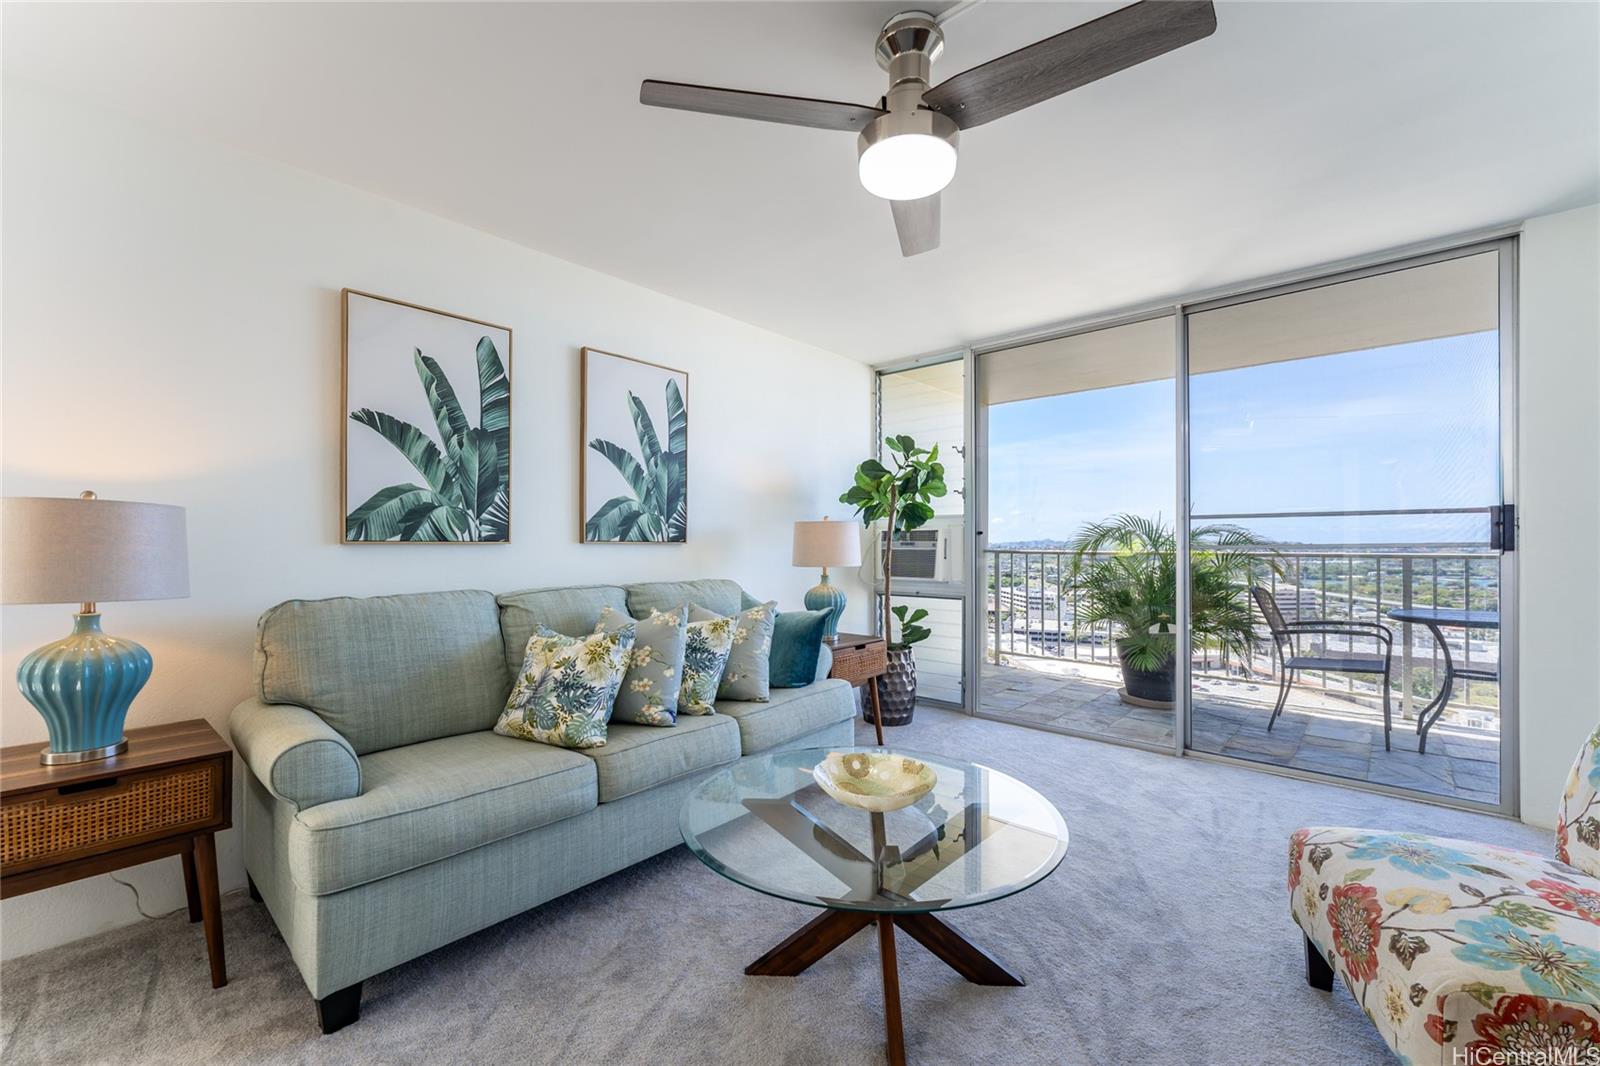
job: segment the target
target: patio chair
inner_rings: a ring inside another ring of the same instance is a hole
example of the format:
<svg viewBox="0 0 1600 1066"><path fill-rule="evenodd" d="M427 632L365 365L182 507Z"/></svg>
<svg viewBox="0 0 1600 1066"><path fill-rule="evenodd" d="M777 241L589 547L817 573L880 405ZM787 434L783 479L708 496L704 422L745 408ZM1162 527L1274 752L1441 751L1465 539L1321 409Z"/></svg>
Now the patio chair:
<svg viewBox="0 0 1600 1066"><path fill-rule="evenodd" d="M1382 690L1385 750L1391 750L1391 717L1390 684L1393 637L1390 629L1381 623L1339 619L1320 619L1289 622L1284 617L1270 591L1262 586L1251 586L1251 594L1266 620L1274 641L1274 653L1279 675L1279 694L1267 727L1270 731L1283 710L1296 673L1308 670L1382 676ZM1357 636L1374 638L1383 648L1383 658L1300 654L1299 637L1312 634Z"/></svg>

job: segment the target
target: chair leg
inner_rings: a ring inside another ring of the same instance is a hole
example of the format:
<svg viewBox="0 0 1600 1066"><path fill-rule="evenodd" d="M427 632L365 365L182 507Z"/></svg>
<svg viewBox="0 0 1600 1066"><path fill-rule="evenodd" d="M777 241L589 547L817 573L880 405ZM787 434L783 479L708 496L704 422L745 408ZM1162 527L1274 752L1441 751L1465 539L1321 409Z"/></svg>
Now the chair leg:
<svg viewBox="0 0 1600 1066"><path fill-rule="evenodd" d="M1333 991L1334 971L1317 946L1307 937L1303 937L1305 950L1307 983L1312 987L1325 992Z"/></svg>
<svg viewBox="0 0 1600 1066"><path fill-rule="evenodd" d="M1383 705L1384 727L1384 739L1386 752L1392 750L1391 745L1392 720L1390 686L1390 674L1386 668L1383 678Z"/></svg>
<svg viewBox="0 0 1600 1066"><path fill-rule="evenodd" d="M1279 692L1276 703L1268 724L1267 729L1270 732L1277 719L1284 709L1290 686L1292 682L1293 672L1285 667L1281 674Z"/></svg>

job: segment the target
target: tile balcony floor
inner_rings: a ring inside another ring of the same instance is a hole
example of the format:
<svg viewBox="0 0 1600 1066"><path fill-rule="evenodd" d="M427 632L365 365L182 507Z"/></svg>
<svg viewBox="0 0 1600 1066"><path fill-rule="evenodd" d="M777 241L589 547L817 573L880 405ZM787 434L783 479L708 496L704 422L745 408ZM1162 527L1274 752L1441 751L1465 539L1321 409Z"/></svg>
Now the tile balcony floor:
<svg viewBox="0 0 1600 1066"><path fill-rule="evenodd" d="M1499 802L1499 732L1442 722L1430 729L1427 753L1418 753L1414 722L1403 719L1396 699L1390 752L1384 750L1381 712L1316 689L1297 685L1271 733L1265 728L1278 692L1274 683L1203 677L1196 679L1193 731L1194 748L1250 760L1491 804ZM1003 665L984 663L979 713L985 717L1170 748L1173 740L1173 712L1135 707L1120 701L1120 671L1113 665L1070 660L1030 659L1008 655Z"/></svg>

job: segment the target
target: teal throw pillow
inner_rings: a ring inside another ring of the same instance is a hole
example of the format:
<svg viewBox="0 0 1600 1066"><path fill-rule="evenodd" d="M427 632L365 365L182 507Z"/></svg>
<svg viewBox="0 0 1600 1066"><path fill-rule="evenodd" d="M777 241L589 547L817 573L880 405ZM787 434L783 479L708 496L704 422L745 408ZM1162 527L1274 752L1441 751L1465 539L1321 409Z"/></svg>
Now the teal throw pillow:
<svg viewBox="0 0 1600 1066"><path fill-rule="evenodd" d="M817 678L823 646L823 634L832 609L816 611L779 612L774 625L769 677L771 688L797 688L812 684Z"/></svg>

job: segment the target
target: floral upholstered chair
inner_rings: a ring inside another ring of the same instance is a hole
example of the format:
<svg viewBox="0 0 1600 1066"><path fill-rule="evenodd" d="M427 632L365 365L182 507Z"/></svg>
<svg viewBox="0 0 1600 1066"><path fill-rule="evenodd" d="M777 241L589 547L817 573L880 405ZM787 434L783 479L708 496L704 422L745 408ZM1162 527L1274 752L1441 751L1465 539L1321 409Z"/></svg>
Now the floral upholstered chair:
<svg viewBox="0 0 1600 1066"><path fill-rule="evenodd" d="M1407 1066L1454 1066L1496 1063L1600 1063L1600 751L1599 728L1582 749L1563 793L1554 859L1466 841L1349 828L1301 828L1290 837L1288 877L1292 916L1304 934L1308 982L1329 992L1337 970L1390 1047Z"/></svg>

